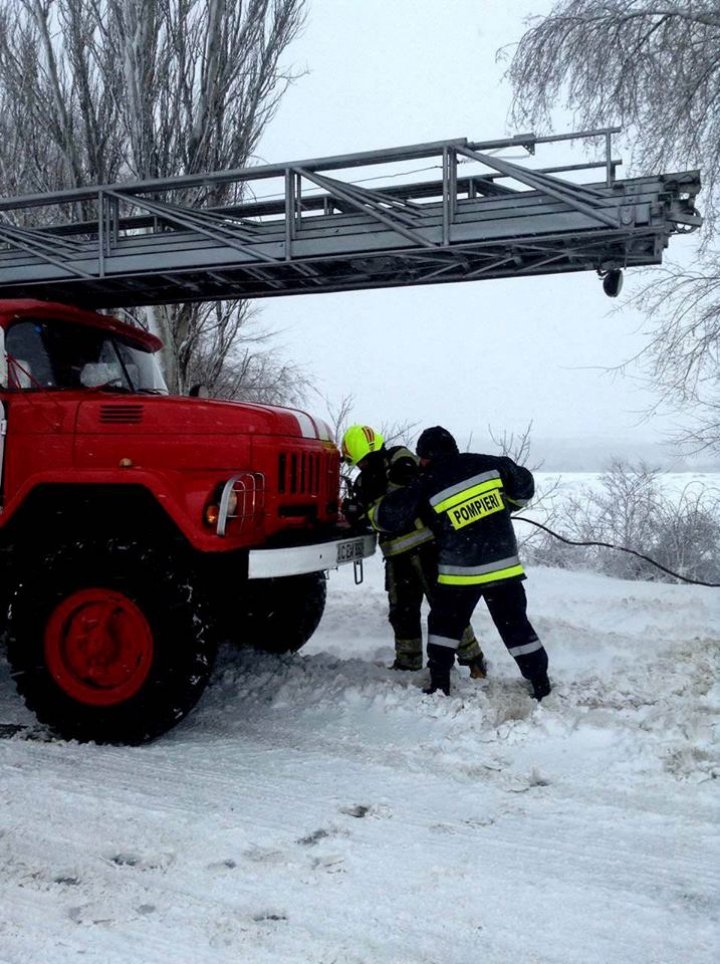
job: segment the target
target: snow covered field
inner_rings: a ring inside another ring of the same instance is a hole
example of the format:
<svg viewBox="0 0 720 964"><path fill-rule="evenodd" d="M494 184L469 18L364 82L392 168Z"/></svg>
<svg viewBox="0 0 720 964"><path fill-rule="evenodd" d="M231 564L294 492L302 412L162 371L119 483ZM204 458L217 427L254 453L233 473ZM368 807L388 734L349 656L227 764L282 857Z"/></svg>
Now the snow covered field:
<svg viewBox="0 0 720 964"><path fill-rule="evenodd" d="M350 572L332 573L327 614L314 640L295 658L224 652L213 683L196 711L170 735L147 747L127 749L38 741L19 735L0 743L0 962L12 964L219 962L338 964L576 964L709 964L720 959L720 809L716 728L720 689L717 680L720 615L719 590L622 582L590 574L533 569L527 584L531 615L548 648L555 691L541 706L532 701L481 607L475 622L490 659L490 679L477 683L458 670L451 698L422 696L423 673L399 676L384 668L392 656L380 560L366 566L366 583L356 588ZM0 662L0 721L31 722L13 690L5 662Z"/></svg>
<svg viewBox="0 0 720 964"><path fill-rule="evenodd" d="M597 492L601 490L603 473L585 472L539 472L534 473L538 498L544 493L549 493L547 508L556 505L561 505L563 500L569 496L579 497L583 491ZM658 488L669 501L679 500L683 493L697 497L701 492L717 495L720 491L720 473L714 472L693 473L685 472L676 473L670 472L662 472L657 475ZM533 515L537 510L536 506L531 505L528 514Z"/></svg>

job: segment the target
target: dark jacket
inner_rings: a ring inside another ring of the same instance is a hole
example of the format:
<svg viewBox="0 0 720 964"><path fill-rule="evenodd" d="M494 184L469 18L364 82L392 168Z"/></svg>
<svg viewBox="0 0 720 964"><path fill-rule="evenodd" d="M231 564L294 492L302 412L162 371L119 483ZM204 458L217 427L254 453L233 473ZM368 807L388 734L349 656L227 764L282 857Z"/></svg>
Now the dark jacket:
<svg viewBox="0 0 720 964"><path fill-rule="evenodd" d="M403 446L395 446L369 454L364 460L364 465L355 483L355 494L366 510L381 497L388 493L400 490L417 479L419 470L418 460L409 449ZM402 528L392 533L380 533L379 544L384 557L399 555L432 540L432 533L417 516L409 519Z"/></svg>
<svg viewBox="0 0 720 964"><path fill-rule="evenodd" d="M524 579L510 513L527 504L534 494L534 481L531 472L506 457L465 453L437 458L416 481L381 498L368 513L371 523L379 532L394 533L406 530L410 521L419 516L435 535L439 553L439 583L457 586L488 586L511 579Z"/></svg>

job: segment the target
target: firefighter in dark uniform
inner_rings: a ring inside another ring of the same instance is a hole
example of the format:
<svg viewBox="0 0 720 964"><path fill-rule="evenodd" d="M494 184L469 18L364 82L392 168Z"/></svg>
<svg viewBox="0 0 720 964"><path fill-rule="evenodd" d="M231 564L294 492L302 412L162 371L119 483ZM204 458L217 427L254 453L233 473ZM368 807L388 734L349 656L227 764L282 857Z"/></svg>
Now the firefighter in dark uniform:
<svg viewBox="0 0 720 964"><path fill-rule="evenodd" d="M406 531L408 524L418 516L434 533L439 555L437 585L432 595L428 626L428 653L431 676L428 692L450 693L450 674L459 640L480 598L484 599L497 630L524 677L530 681L534 698L540 700L552 690L547 673L548 657L526 614L526 596L522 582L525 577L511 520L511 512L527 504L534 494L533 474L507 457L459 452L454 437L440 426L423 431L416 446L422 469L418 479L378 500L368 512L372 526L381 533L391 534Z"/></svg>
<svg viewBox="0 0 720 964"><path fill-rule="evenodd" d="M430 600L437 581L437 551L432 531L417 518L412 518L401 530L392 534L380 533L379 542L385 561L386 588L389 602L389 619L395 635L395 659L392 668L399 670L420 670L423 664L421 609L424 595ZM342 441L343 461L360 469L360 474L353 483L351 496L343 505L346 518L367 523L367 513L370 506L386 493L398 490L414 481L418 476L419 465L417 457L404 446L385 447L383 437L369 426L353 425L345 432ZM473 678L484 678L487 672L484 657L469 622L461 628L457 655L459 663L468 667Z"/></svg>

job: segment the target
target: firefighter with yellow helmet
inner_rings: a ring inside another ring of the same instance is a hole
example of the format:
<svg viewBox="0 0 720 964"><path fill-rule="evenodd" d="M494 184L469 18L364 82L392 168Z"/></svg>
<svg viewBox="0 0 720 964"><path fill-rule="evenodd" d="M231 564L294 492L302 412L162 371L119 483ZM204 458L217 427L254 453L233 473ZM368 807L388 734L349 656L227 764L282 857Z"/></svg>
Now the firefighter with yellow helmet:
<svg viewBox="0 0 720 964"><path fill-rule="evenodd" d="M432 532L418 518L398 532L380 535L379 542L385 562L385 584L389 602L388 617L395 635L395 658L392 668L399 670L420 670L423 664L421 609L424 596L430 601L433 588L437 582L437 550ZM342 506L349 521L365 521L368 510L378 499L415 481L419 470L418 458L403 445L385 447L383 435L367 425L352 425L345 431L342 441L342 455L345 463L360 470L352 485L351 497ZM469 667L472 678L484 678L486 674L485 658L469 624L465 630L457 654L459 663Z"/></svg>

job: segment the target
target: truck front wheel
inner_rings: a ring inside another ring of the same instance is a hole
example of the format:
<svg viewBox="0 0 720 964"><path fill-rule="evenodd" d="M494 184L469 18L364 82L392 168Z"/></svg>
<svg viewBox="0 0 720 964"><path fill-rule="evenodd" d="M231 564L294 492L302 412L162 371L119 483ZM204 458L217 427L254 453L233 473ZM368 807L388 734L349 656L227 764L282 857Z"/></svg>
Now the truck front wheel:
<svg viewBox="0 0 720 964"><path fill-rule="evenodd" d="M326 578L323 572L288 577L250 581L247 588L248 598L245 614L234 636L242 643L264 651L280 654L297 651L308 641L315 631L323 615L326 598Z"/></svg>
<svg viewBox="0 0 720 964"><path fill-rule="evenodd" d="M170 729L195 705L205 686L213 666L215 650L206 613L189 569L180 565L172 553L162 554L132 541L115 539L103 544L80 541L52 550L22 572L14 585L10 608L8 655L18 691L37 718L65 738L102 743L140 744Z"/></svg>

